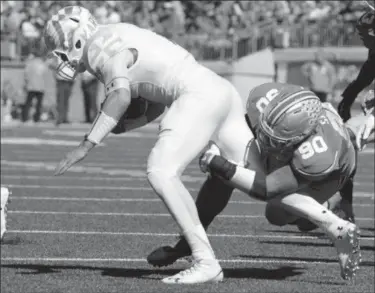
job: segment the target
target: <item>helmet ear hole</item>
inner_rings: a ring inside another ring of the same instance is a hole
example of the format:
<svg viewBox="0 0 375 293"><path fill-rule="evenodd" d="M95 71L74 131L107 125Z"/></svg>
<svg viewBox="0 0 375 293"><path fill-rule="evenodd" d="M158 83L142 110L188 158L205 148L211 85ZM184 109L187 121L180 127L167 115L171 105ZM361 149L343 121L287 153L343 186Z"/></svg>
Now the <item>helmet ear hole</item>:
<svg viewBox="0 0 375 293"><path fill-rule="evenodd" d="M69 19L77 23L79 23L79 19L78 19L74 17L70 17Z"/></svg>
<svg viewBox="0 0 375 293"><path fill-rule="evenodd" d="M81 42L81 40L78 40L75 45L76 50L77 49L80 49L82 45Z"/></svg>

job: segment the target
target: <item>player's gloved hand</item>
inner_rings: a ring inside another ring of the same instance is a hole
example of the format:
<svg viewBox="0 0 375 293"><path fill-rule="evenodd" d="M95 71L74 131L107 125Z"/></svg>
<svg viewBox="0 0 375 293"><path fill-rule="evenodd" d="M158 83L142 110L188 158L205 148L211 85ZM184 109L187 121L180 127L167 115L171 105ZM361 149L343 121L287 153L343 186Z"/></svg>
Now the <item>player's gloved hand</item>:
<svg viewBox="0 0 375 293"><path fill-rule="evenodd" d="M343 120L345 122L351 118L351 110L350 112L351 105L347 105L344 101L344 99L339 103L338 108L338 112L340 116Z"/></svg>
<svg viewBox="0 0 375 293"><path fill-rule="evenodd" d="M64 173L72 166L86 157L88 153L95 145L87 140L84 140L79 146L79 147L75 149L66 155L64 159L59 163L55 170L54 176L62 175Z"/></svg>
<svg viewBox="0 0 375 293"><path fill-rule="evenodd" d="M362 104L361 105L363 111L365 115L366 115L370 114L374 112L375 102L375 91L371 89L365 97Z"/></svg>
<svg viewBox="0 0 375 293"><path fill-rule="evenodd" d="M356 141L357 147L360 151L364 149L366 147L368 140L370 136L374 131L375 125L375 119L374 115L370 114L367 117L366 121L360 127L357 134L356 135Z"/></svg>
<svg viewBox="0 0 375 293"><path fill-rule="evenodd" d="M200 168L203 173L207 173L210 172L209 167L209 165L211 161L215 155L220 155L220 151L219 149L215 144L211 144L211 145L208 150L207 150L200 156L199 160L199 164Z"/></svg>

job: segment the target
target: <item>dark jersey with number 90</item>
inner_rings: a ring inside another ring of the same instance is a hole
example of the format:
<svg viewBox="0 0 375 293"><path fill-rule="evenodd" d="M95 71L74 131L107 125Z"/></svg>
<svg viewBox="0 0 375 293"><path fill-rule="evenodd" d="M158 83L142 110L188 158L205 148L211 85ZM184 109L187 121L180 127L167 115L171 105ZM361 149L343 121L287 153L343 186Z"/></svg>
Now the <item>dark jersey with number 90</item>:
<svg viewBox="0 0 375 293"><path fill-rule="evenodd" d="M337 185L337 190L339 190L343 183L351 176L355 169L356 163L356 155L355 150L351 142L349 134L342 120L337 113L329 103L323 103L324 112L320 119L316 130L311 136L298 146L294 152L292 160L289 163L297 178L315 184L320 184L327 180ZM301 90L301 86L277 83L266 83L255 88L250 92L247 103L247 114L250 126L255 134L258 127L260 114L271 100L275 97L280 90L286 90L290 89L291 93L297 88ZM268 172L274 171L272 170L265 170Z"/></svg>

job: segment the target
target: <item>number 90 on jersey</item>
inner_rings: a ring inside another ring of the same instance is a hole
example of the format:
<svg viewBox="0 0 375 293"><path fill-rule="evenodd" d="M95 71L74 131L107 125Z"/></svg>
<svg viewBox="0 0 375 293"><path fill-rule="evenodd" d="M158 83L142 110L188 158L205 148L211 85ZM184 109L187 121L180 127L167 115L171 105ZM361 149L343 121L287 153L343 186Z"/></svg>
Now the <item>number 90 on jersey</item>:
<svg viewBox="0 0 375 293"><path fill-rule="evenodd" d="M315 155L314 154L318 153L322 153L328 151L328 147L322 136L314 136L311 141L307 141L301 144L298 150L300 152L302 159L306 160L310 158Z"/></svg>

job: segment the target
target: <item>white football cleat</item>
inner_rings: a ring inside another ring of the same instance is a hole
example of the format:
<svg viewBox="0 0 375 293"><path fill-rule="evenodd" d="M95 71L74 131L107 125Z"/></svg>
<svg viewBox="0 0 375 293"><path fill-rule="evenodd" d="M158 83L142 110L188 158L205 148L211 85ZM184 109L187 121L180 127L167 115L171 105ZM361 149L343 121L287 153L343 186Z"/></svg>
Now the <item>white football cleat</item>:
<svg viewBox="0 0 375 293"><path fill-rule="evenodd" d="M8 189L9 188L1 187L1 216L0 220L1 224L1 235L0 239L2 240L4 235L6 231L6 226L7 210L7 206L9 199L9 195L10 193Z"/></svg>
<svg viewBox="0 0 375 293"><path fill-rule="evenodd" d="M358 227L354 224L350 222L346 221L342 221L342 223L333 225L330 228L329 235L332 240L335 247L337 251L341 272L341 277L346 280L351 280L355 276L356 272L359 268L361 260L360 243L360 232Z"/></svg>
<svg viewBox="0 0 375 293"><path fill-rule="evenodd" d="M163 279L162 282L168 284L196 284L210 282L221 282L223 279L223 272L221 267L217 260L200 260L195 263L191 268L184 270L173 276L169 277Z"/></svg>

